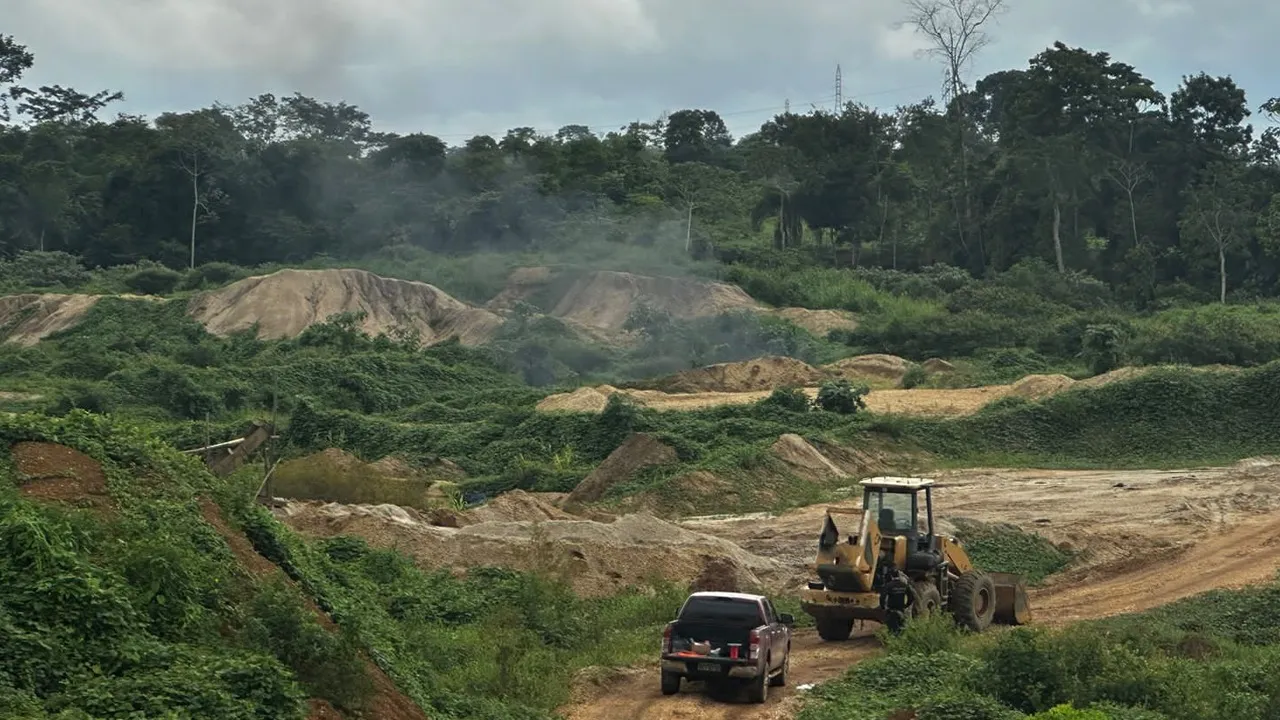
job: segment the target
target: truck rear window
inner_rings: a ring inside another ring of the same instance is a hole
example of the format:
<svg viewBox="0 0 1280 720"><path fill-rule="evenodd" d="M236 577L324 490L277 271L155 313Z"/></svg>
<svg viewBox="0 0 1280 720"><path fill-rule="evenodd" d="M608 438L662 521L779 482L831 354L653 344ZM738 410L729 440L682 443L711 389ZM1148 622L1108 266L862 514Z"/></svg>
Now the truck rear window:
<svg viewBox="0 0 1280 720"><path fill-rule="evenodd" d="M762 613L757 602L731 598L702 597L688 600L678 619L683 622L692 622L737 625L747 625L754 627L763 623Z"/></svg>

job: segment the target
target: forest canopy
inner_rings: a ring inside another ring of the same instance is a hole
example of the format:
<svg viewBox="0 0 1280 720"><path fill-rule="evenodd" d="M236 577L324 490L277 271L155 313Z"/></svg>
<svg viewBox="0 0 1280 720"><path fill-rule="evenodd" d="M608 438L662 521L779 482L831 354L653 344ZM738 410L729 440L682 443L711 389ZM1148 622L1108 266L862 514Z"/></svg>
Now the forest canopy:
<svg viewBox="0 0 1280 720"><path fill-rule="evenodd" d="M571 124L548 136L524 126L497 138L479 134L457 148L426 132L401 135L377 131L369 114L345 102L265 94L238 104L164 113L153 119L109 112L122 93L22 85L23 74L39 60L12 36L0 36L0 259L28 251L65 252L89 268L153 261L178 269L213 262L252 265L361 257L402 245L437 253L566 252L582 241L645 246L661 241L694 257L732 262L772 248L799 249L816 264L909 270L945 263L980 278L1033 257L1065 273L1086 273L1110 285L1118 297L1139 306L1178 293L1222 301L1275 296L1280 265L1280 130L1254 131L1250 118L1280 113L1280 98L1253 105L1232 78L1191 73L1167 96L1137 69L1106 53L1054 43L1022 67L988 74L940 103L931 98L887 111L849 102L840 111L779 114L745 137L733 138L715 109L687 109L601 134Z"/></svg>

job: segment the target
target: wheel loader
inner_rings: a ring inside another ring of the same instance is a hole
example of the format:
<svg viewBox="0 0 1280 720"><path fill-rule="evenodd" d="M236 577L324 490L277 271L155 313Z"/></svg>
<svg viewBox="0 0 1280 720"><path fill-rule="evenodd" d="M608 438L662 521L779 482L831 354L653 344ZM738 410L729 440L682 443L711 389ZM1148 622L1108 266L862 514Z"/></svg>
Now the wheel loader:
<svg viewBox="0 0 1280 720"><path fill-rule="evenodd" d="M802 609L815 619L819 636L832 642L849 638L855 621L874 620L897 632L910 618L934 612L948 612L960 625L979 632L993 624L1024 625L1032 619L1024 579L1015 574L988 572L977 569L957 539L935 533L933 499L934 481L920 478L876 477L861 481L864 494L862 509L827 508L815 564L818 577L802 593ZM835 518L842 515L857 523L856 533L842 539Z"/></svg>

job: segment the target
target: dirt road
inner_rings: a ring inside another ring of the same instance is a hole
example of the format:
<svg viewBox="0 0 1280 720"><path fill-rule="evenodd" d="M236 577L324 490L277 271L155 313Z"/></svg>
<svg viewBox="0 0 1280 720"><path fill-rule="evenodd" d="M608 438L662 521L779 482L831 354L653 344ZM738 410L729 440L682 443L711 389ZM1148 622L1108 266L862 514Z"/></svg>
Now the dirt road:
<svg viewBox="0 0 1280 720"><path fill-rule="evenodd" d="M1003 522L1036 531L1083 554L1075 567L1031 591L1036 625L1054 625L1146 610L1213 589L1237 588L1273 579L1280 565L1280 463L1258 458L1227 467L1166 471L961 470L941 474L936 499L942 519L963 517L986 522ZM811 632L797 633L793 652L791 688L771 694L768 704L756 706L703 693L696 685L671 698L660 695L657 668L637 669L596 695L582 698L563 710L568 720L654 720L740 718L783 720L793 717L799 701L794 686L832 679L879 648L869 629L849 643L823 643ZM810 564L815 536L827 504L774 515L759 513L747 516L685 519L683 526L727 539L752 553L801 566ZM856 499L834 505L857 506Z"/></svg>
<svg viewBox="0 0 1280 720"><path fill-rule="evenodd" d="M1271 513L1261 518L1247 521L1216 534L1211 530L1204 540L1184 550L1168 551L1145 558L1135 557L1130 570L1094 582L1083 577L1079 583L1058 582L1055 587L1031 593L1031 602L1038 624L1050 626L1147 610L1213 589L1236 589L1274 580L1280 570L1280 513Z"/></svg>
<svg viewBox="0 0 1280 720"><path fill-rule="evenodd" d="M561 711L568 720L779 720L793 716L797 703L797 686L825 681L839 676L858 661L876 651L879 645L872 635L873 625L869 624L867 630L856 634L850 641L842 643L825 643L811 630L798 630L794 636L788 688L771 688L768 702L762 705L748 704L741 695L708 689L700 683L685 683L679 695L668 697L661 695L657 667L629 673L620 681L609 685L593 696L581 697Z"/></svg>

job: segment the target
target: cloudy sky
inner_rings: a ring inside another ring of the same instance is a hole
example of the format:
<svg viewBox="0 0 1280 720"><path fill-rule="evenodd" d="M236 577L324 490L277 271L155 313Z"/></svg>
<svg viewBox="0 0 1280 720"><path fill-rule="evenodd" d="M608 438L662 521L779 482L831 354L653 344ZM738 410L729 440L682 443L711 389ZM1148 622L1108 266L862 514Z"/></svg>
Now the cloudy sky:
<svg viewBox="0 0 1280 720"><path fill-rule="evenodd" d="M173 109L192 109L220 101L234 104L261 92L302 93L326 100L351 102L370 112L379 130L433 133L454 145L479 132L500 136L510 127L531 126L548 133L573 122L601 131L682 108L695 107L719 110L736 135L752 131L790 101L794 110L833 105L835 65L843 66L845 98L889 108L937 92L941 70L934 60L915 57L920 42L909 31L893 29L905 11L896 0L307 0L0 0L0 33L11 34L36 54L36 67L25 79L30 84L59 83L87 91L107 88L125 91L127 102L118 109L150 115ZM1280 64L1274 29L1280 26L1280 5L1262 0L1006 0L1009 9L991 29L992 42L975 62L974 76L1021 65L1055 40L1103 51L1136 66L1168 93L1185 73L1230 74L1247 89L1252 107L1280 91L1272 69Z"/></svg>

